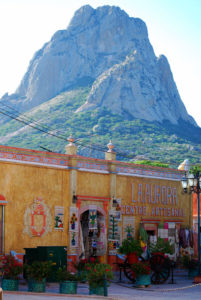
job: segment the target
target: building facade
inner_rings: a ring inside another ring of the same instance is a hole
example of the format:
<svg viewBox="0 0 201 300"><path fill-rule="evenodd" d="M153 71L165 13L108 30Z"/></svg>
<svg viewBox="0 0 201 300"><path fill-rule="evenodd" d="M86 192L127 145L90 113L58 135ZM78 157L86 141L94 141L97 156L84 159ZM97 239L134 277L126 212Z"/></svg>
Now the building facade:
<svg viewBox="0 0 201 300"><path fill-rule="evenodd" d="M1 242L0 247L2 253L8 253L13 250L21 257L24 253L24 248L31 248L39 246L67 246L68 263L74 262L80 257L99 256L102 261L113 263L122 240L126 238L130 227L133 236L137 237L140 224L147 230L150 240L154 241L160 236L178 245L177 232L181 226L191 228L193 215L191 195L182 193L180 181L184 173L178 170L125 163L117 161L112 144L108 144L109 149L105 156L105 160L82 157L77 155L73 139L69 139L69 144L66 148L67 154L60 154L0 146L0 170L1 174L0 185L0 234Z"/></svg>

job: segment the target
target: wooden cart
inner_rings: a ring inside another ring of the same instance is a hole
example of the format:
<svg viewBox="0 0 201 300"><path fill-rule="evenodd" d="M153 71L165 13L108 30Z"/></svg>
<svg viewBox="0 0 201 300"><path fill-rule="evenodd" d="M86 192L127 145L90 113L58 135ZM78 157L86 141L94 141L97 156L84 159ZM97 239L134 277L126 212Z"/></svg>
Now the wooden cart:
<svg viewBox="0 0 201 300"><path fill-rule="evenodd" d="M171 260L167 257L161 254L155 254L151 256L151 258L147 261L149 261L151 268L151 280L152 284L161 284L163 283L169 278L171 266ZM120 265L119 263L120 268L123 269L124 274L130 281L135 282L135 277L131 268L131 266L128 262L128 261L127 257ZM143 261L145 260L141 257L140 256L139 260Z"/></svg>

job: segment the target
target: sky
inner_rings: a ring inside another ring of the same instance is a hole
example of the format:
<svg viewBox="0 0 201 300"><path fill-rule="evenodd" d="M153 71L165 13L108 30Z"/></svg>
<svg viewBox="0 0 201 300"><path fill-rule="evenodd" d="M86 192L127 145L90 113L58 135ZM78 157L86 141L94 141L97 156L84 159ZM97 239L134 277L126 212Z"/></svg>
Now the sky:
<svg viewBox="0 0 201 300"><path fill-rule="evenodd" d="M164 54L168 60L179 92L182 100L189 114L193 116L199 126L201 126L201 0L99 0L72 0L0 0L0 97L6 93L12 94L17 88L28 67L29 63L35 52L51 39L52 35L58 30L67 28L68 25L76 10L82 6L88 4L94 8L104 5L113 5L118 6L127 12L129 16L142 19L146 24L148 28L149 38L156 55Z"/></svg>

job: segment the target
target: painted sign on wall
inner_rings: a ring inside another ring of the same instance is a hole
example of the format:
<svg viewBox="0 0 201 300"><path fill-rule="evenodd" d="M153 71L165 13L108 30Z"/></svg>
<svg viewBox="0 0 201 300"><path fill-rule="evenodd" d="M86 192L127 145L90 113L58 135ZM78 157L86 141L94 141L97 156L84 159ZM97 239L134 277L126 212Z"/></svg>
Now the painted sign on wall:
<svg viewBox="0 0 201 300"><path fill-rule="evenodd" d="M121 205L121 211L122 215L156 216L159 217L184 217L185 215L183 208L179 207L178 205L177 188L169 186L154 184L141 183L137 184L137 183L131 185L131 199L132 205Z"/></svg>

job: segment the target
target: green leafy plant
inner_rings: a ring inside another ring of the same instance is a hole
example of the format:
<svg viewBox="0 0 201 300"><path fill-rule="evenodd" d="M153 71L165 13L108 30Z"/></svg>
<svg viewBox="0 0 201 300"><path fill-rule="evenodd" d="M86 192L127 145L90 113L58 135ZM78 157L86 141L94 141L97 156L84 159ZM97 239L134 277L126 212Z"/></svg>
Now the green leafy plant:
<svg viewBox="0 0 201 300"><path fill-rule="evenodd" d="M131 268L133 272L135 277L137 277L141 275L147 275L151 273L151 268L148 262L144 262L138 261L140 262L137 262L131 266Z"/></svg>
<svg viewBox="0 0 201 300"><path fill-rule="evenodd" d="M18 279L19 275L22 273L23 269L22 265L16 260L14 256L10 255L3 255L5 256L1 256L0 261L0 270L2 274L3 278L8 279Z"/></svg>
<svg viewBox="0 0 201 300"><path fill-rule="evenodd" d="M170 166L168 164L156 161L144 160L138 160L140 161L135 161L132 163L136 164L147 165L160 167L167 168Z"/></svg>
<svg viewBox="0 0 201 300"><path fill-rule="evenodd" d="M179 262L183 268L188 269L188 270L191 269L196 269L198 266L198 261L196 259L192 258L188 255L184 255L179 258Z"/></svg>
<svg viewBox="0 0 201 300"><path fill-rule="evenodd" d="M81 260L77 263L74 263L74 266L78 272L80 271L84 271L86 267L86 265L88 262L88 260L86 259L79 259Z"/></svg>
<svg viewBox="0 0 201 300"><path fill-rule="evenodd" d="M158 239L156 243L150 243L150 252L153 253L173 254L174 252L174 246L170 244L170 242L169 241L165 241L165 240L159 237L158 238Z"/></svg>
<svg viewBox="0 0 201 300"><path fill-rule="evenodd" d="M127 255L131 253L136 252L136 253L139 257L143 252L143 251L140 245L140 242L132 237L130 237L128 238L123 240L122 244L119 249L119 252L123 254L126 254Z"/></svg>
<svg viewBox="0 0 201 300"><path fill-rule="evenodd" d="M108 264L98 263L96 264L92 263L88 263L86 266L86 277L89 284L92 288L95 288L99 286L104 286L104 282L109 280L113 278L113 274L111 266Z"/></svg>
<svg viewBox="0 0 201 300"><path fill-rule="evenodd" d="M131 237L134 231L133 227L131 225L127 225L129 226L126 226L125 231L127 233L127 237Z"/></svg>
<svg viewBox="0 0 201 300"><path fill-rule="evenodd" d="M27 264L24 266L26 274L28 278L29 279L33 279L40 282L41 281L49 276L51 272L52 263L51 261L47 261L43 262L36 261L31 264L33 265L29 265Z"/></svg>
<svg viewBox="0 0 201 300"><path fill-rule="evenodd" d="M60 267L57 271L57 278L59 282L68 281L78 281L79 279L77 274L74 274L68 271L67 270L66 266L62 268Z"/></svg>
<svg viewBox="0 0 201 300"><path fill-rule="evenodd" d="M147 242L148 240L148 236L147 232L141 224L140 223L139 232L139 236L140 240L144 241L142 242Z"/></svg>
<svg viewBox="0 0 201 300"><path fill-rule="evenodd" d="M83 143L89 143L89 132L91 135L90 143L97 144L106 145L111 137L116 149L124 152L126 148L127 155L125 157L121 155L119 159L126 161L133 159L133 149L135 149L135 159L142 161L146 159L148 165L152 168L150 161L156 166L162 167L166 165L158 162L166 160L170 163L169 167L175 168L175 162L178 166L184 157L190 157L192 165L200 163L201 139L200 128L189 125L189 122L181 121L176 125L164 120L163 124L137 119L127 120L122 116L112 112L110 109L104 107L90 111L81 112L73 114L79 107L86 102L91 86L87 86L75 87L71 90L66 91L44 103L34 108L30 111L24 112L23 116L37 121L42 119L47 126L55 130L59 127L61 131L65 131L68 137L72 133L75 138L81 138ZM54 136L42 135L34 129L22 132L19 130L24 125L14 120L8 120L2 117L1 124L0 136L5 136L14 131L19 131L19 135L12 136L7 140L7 144L18 147L29 148L38 150L43 146L55 152L64 153L66 144L66 140L60 140ZM80 155L88 156L90 150L80 146L78 149ZM97 158L103 158L103 154L99 151L93 151L93 156ZM146 168L142 164L139 168ZM67 112L68 118L65 117ZM112 137L108 132L112 133Z"/></svg>

